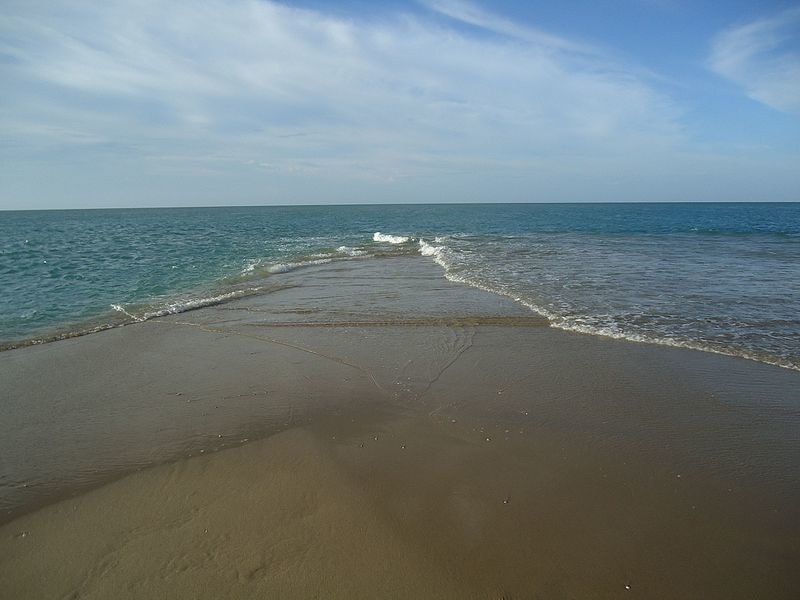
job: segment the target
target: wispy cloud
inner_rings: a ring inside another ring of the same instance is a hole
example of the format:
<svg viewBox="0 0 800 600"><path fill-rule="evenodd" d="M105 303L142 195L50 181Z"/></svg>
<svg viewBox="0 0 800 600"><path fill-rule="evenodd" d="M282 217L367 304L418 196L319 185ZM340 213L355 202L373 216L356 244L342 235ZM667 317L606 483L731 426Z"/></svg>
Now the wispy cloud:
<svg viewBox="0 0 800 600"><path fill-rule="evenodd" d="M61 129L84 130L87 136L162 141L166 135L226 142L242 150L276 155L285 152L323 154L332 150L371 154L388 146L443 157L497 151L534 155L540 152L605 145L621 148L641 135L674 133L670 104L638 79L595 60L590 69L577 67L570 59L588 49L560 38L517 26L468 4L452 2L431 3L440 11L514 37L517 43L471 37L417 17L398 16L379 22L362 23L264 1L238 0L210 2L18 4L3 20L2 78L15 84L6 90L4 131L22 122L57 121L41 133L56 136ZM317 134L287 146L286 135L312 130Z"/></svg>
<svg viewBox="0 0 800 600"><path fill-rule="evenodd" d="M775 109L787 112L800 113L800 54L797 47L800 42L800 8L791 8L777 15L730 28L717 35L713 42L709 64L715 72L743 87L748 96Z"/></svg>
<svg viewBox="0 0 800 600"><path fill-rule="evenodd" d="M600 53L597 48L552 34L528 25L521 25L516 22L497 15L468 0L420 0L421 4L431 10L455 20L489 31L527 42L544 49L564 51L576 53L583 53L591 55Z"/></svg>
<svg viewBox="0 0 800 600"><path fill-rule="evenodd" d="M482 177L484 191L512 179L515 183L496 199L587 199L610 172L620 178L655 170L686 143L678 109L642 71L617 62L592 45L512 22L472 3L452 0L423 0L428 10L410 10L366 18L338 16L267 0L154 1L8 0L0 5L0 174L6 178L0 204L16 190L39 197L74 189L104 197L122 192L113 183L123 176L132 197L158 192L162 198L228 194L255 201L269 188L271 201L402 199L424 190L422 200L481 198L474 183L463 184L463 176Z"/></svg>

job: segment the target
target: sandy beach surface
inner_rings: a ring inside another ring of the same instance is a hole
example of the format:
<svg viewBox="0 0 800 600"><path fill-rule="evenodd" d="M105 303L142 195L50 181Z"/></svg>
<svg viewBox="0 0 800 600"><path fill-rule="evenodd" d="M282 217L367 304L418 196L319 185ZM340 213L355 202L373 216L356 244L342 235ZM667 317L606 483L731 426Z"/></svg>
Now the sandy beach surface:
<svg viewBox="0 0 800 600"><path fill-rule="evenodd" d="M0 598L787 598L800 595L800 373L750 361L677 348L644 345L559 331L511 300L444 280L440 268L418 256L327 264L278 276L270 293L69 340L0 352Z"/></svg>

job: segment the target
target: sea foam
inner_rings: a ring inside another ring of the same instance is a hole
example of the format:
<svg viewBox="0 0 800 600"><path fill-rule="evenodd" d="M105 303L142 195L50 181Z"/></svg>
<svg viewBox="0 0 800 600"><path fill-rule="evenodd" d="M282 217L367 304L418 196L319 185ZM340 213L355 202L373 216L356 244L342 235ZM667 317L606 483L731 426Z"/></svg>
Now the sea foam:
<svg viewBox="0 0 800 600"><path fill-rule="evenodd" d="M366 256L367 252L360 249L347 246L340 246L335 250L339 253L348 256L353 257Z"/></svg>
<svg viewBox="0 0 800 600"><path fill-rule="evenodd" d="M411 238L405 236L401 236L386 234L379 232L375 232L373 235L373 241L377 242L381 242L393 244L403 244L409 242Z"/></svg>
<svg viewBox="0 0 800 600"><path fill-rule="evenodd" d="M154 308L149 310L145 310L139 314L135 312L131 312L124 306L120 304L112 304L110 305L113 310L124 314L136 322L143 322L154 318L191 311L200 308L217 305L227 301L255 294L263 288L259 287L245 289L237 290L217 295L207 297L193 298L175 301Z"/></svg>

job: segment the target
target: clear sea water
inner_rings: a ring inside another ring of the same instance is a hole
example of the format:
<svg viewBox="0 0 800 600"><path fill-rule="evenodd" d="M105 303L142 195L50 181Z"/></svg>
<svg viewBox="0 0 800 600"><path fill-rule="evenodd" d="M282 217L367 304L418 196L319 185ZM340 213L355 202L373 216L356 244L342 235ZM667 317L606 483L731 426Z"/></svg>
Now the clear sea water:
<svg viewBox="0 0 800 600"><path fill-rule="evenodd" d="M800 370L800 204L643 204L430 205L42 211L0 212L0 348L44 341L190 309L254 293L279 281L282 273L311 264L347 260L378 260L395 254L418 254L443 266L443 276L510 297L546 316L554 327L636 341L683 346L740 356Z"/></svg>

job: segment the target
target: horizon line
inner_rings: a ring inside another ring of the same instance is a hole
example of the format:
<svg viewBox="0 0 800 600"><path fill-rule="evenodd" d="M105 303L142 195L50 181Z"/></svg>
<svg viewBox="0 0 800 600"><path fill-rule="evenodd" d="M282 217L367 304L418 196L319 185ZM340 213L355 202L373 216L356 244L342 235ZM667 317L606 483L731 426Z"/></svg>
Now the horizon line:
<svg viewBox="0 0 800 600"><path fill-rule="evenodd" d="M173 209L220 209L251 208L303 208L369 206L373 207L388 206L478 206L533 205L622 205L645 204L654 205L673 204L800 204L799 200L777 200L773 201L747 200L709 200L689 201L683 200L663 201L545 201L517 202L513 201L505 202L406 202L396 203L359 202L347 203L287 204L247 204L225 205L202 205L190 206L174 205L152 206L112 206L48 208L0 208L0 212L45 212L68 211L101 210L150 210Z"/></svg>

